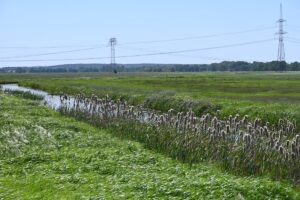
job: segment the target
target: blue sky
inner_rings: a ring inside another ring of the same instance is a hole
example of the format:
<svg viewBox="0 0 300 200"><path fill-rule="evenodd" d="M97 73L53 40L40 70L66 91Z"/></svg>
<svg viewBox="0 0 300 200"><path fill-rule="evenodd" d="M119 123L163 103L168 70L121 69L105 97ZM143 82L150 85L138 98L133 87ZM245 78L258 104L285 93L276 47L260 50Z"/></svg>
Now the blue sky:
<svg viewBox="0 0 300 200"><path fill-rule="evenodd" d="M126 58L117 58L117 63L204 63L219 62L223 60L267 61L276 60L277 54L277 41L274 34L277 30L276 21L279 17L279 3L283 2L283 11L284 17L287 21L285 28L288 33L285 45L287 62L300 61L300 0L251 0L246 1L236 0L153 0L149 1L133 0L22 0L0 0L0 61L0 67L7 66L31 66L52 65L66 63L110 63L108 58L96 60L45 61L45 60L105 57L110 56L110 49L106 47L82 51L42 56L18 58L10 58L11 62L7 62L7 57L22 56L81 49L97 45L107 45L110 37L116 37L120 45L116 47L116 55L119 56L191 49L197 49L264 40L271 40L266 42L243 46L199 51L172 55L162 55ZM178 41L141 44L124 44L134 42L160 40L218 34L248 30L258 29L262 30L232 35L224 35L217 37L195 39ZM36 47L61 47L59 48L34 48ZM27 61L29 60L44 60L42 61ZM25 48L11 48L13 47L27 47Z"/></svg>

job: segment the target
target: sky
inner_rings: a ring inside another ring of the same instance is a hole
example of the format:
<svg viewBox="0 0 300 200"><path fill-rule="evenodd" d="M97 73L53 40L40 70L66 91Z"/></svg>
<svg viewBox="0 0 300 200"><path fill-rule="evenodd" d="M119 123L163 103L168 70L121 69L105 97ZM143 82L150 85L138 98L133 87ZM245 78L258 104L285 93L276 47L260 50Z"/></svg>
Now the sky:
<svg viewBox="0 0 300 200"><path fill-rule="evenodd" d="M283 29L289 33L285 35L285 49L287 62L300 61L300 0L249 0L245 1L237 0L154 0L148 1L132 0L27 0L0 0L0 67L15 66L42 66L73 63L110 63L110 49L108 42L111 37L117 38L116 53L116 63L177 63L196 64L218 62L225 60L238 61L271 61L277 59L278 40L275 34L278 30L279 6L282 1L283 7L283 16L287 21ZM142 54L161 54L144 56ZM171 54L163 54L166 52L174 52ZM173 53L178 51L185 51L180 53Z"/></svg>

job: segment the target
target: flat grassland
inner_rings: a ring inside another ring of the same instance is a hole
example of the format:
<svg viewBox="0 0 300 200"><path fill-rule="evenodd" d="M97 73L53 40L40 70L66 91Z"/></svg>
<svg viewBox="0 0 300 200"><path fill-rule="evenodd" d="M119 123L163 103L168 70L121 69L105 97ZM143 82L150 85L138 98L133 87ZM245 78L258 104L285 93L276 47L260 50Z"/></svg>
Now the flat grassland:
<svg viewBox="0 0 300 200"><path fill-rule="evenodd" d="M37 101L27 100L1 93L0 94L0 130L1 134L0 147L1 156L0 161L0 199L166 199L295 199L299 199L299 190L286 183L273 181L268 178L241 177L227 174L210 164L202 163L191 166L146 149L138 143L113 137L113 134L76 120L62 115L41 105Z"/></svg>
<svg viewBox="0 0 300 200"><path fill-rule="evenodd" d="M225 99L236 100L243 100L257 102L280 102L291 103L300 101L300 73L296 72L277 73L273 72L264 72L256 73L252 72L246 73L221 72L219 73L122 73L118 74L106 73L96 74L98 73L58 74L34 74L14 75L8 76L4 74L0 75L0 81L19 81L29 83L34 83L38 84L52 92L59 92L57 91L70 92L81 91L82 87L87 92L95 91L112 93L111 92L127 95L130 94L145 96L154 93L168 91L176 93L176 96L188 98L203 98L211 100L221 100ZM71 91L65 90L61 90L65 88L72 89Z"/></svg>
<svg viewBox="0 0 300 200"><path fill-rule="evenodd" d="M19 74L10 75L4 74L0 75L0 82L18 82L22 85L44 90L57 94L61 93L73 94L77 94L81 92L88 94L95 93L101 97L107 94L113 98L123 97L133 104L143 104L148 107L163 111L173 108L178 111L185 111L190 107L194 109L198 115L208 112L216 114L219 109L218 114L224 117L238 113L241 115L248 115L252 118L259 117L266 121L273 123L277 123L279 118L288 118L292 120L300 121L300 73L296 72L286 72L282 73L268 72L222 72L218 73L120 73L116 74L108 73L91 73L57 74ZM193 107L186 105L191 101L197 102Z"/></svg>

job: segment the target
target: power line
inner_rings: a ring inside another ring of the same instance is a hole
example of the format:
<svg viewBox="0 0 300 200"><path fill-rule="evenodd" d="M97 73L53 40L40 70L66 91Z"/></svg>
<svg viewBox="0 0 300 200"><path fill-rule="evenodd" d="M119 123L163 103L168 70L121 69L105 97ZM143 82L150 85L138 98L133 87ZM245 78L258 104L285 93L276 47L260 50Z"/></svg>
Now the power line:
<svg viewBox="0 0 300 200"><path fill-rule="evenodd" d="M192 49L181 50L173 51L158 52L156 53L138 54L130 55L116 56L116 58L125 58L140 57L151 56L162 55L175 54L192 52L203 51L216 49L227 48L242 46L250 45L254 44L263 43L271 41L274 41L274 39L266 39L264 40L252 41L248 42L232 44L218 46L202 48ZM29 60L0 60L2 62L31 62L50 61L69 61L74 60L72 61L79 60L94 60L107 59L112 57L91 57L89 58L78 58L72 59L74 58L66 59L49 59Z"/></svg>
<svg viewBox="0 0 300 200"><path fill-rule="evenodd" d="M293 27L291 28L299 29L300 31L300 26L287 25L289 26L287 27Z"/></svg>
<svg viewBox="0 0 300 200"><path fill-rule="evenodd" d="M228 35L232 35L250 32L265 30L270 29L275 27L263 27L265 28L260 28L247 30L234 32L230 32L218 34L206 35L190 37L186 37L170 39L162 40L143 41L137 42L129 42L121 44L117 46L122 46L128 44L136 44L153 43L166 42L170 42L188 40L198 39L205 38L223 36ZM88 47L87 45L82 45L83 48L83 46L87 46L88 48L68 50L62 51L52 52L37 54L24 55L18 56L0 57L0 59L14 59L32 57L44 56L49 55L53 55L67 53L68 53L91 50L105 47L109 47L106 45L96 46L92 46ZM16 47L0 47L1 48L25 48L23 49L30 48L66 48L73 47L70 45L66 45L64 46L48 46L32 47L26 46L20 47L22 46Z"/></svg>
<svg viewBox="0 0 300 200"><path fill-rule="evenodd" d="M96 49L108 47L107 45L103 46L93 47L89 48L77 49L62 51L55 52L51 52L39 54L35 54L19 56L4 57L0 57L0 59L9 59L20 58L33 57L42 56L51 55L67 53L83 51L91 50Z"/></svg>
<svg viewBox="0 0 300 200"><path fill-rule="evenodd" d="M274 41L274 39L267 39L265 40L261 40L248 42L232 44L219 46L210 47L194 49L181 50L175 51L160 52L156 53L143 54L139 54L128 56L119 56L119 58L126 57L134 57L145 56L160 55L171 54L184 53L193 52L209 50L225 48L235 47L240 46L250 45L253 44L262 43L270 41Z"/></svg>
<svg viewBox="0 0 300 200"><path fill-rule="evenodd" d="M62 45L60 46L0 46L0 49L56 49L63 48L61 49L66 48L75 48L92 47L96 47L100 45Z"/></svg>
<svg viewBox="0 0 300 200"><path fill-rule="evenodd" d="M291 43L300 44L300 41L290 40L288 38L287 42Z"/></svg>
<svg viewBox="0 0 300 200"><path fill-rule="evenodd" d="M275 26L271 26L269 27L265 27L245 30L233 32L228 32L216 34L205 35L186 37L174 38L170 39L154 40L143 41L129 42L119 44L117 45L137 44L159 43L164 42L171 42L189 40L200 39L218 37L224 36L241 34L253 32L260 31L275 29L277 27ZM99 46L97 45L64 45L58 46L60 45L54 46L51 45L47 46L0 46L0 49L46 49L65 48L74 48L89 47L91 48ZM99 42L95 42L93 43L97 43Z"/></svg>
<svg viewBox="0 0 300 200"><path fill-rule="evenodd" d="M222 58L210 57L195 55L179 54L168 54L166 55L173 56L179 56L189 58L198 58L198 59L200 58L210 60L231 60L229 59ZM150 49L146 48L148 49L142 48L138 48L125 45L127 46L125 46L123 45L120 47L119 48L132 50L148 52L149 54L149 52L154 53L158 53L158 51Z"/></svg>
<svg viewBox="0 0 300 200"><path fill-rule="evenodd" d="M300 27L288 25L284 26L286 25L283 26L287 28L286 29L290 30L288 31L291 32L300 32Z"/></svg>
<svg viewBox="0 0 300 200"><path fill-rule="evenodd" d="M210 38L224 36L231 35L235 35L245 33L260 31L273 29L277 27L275 26L271 26L273 27L268 27L253 29L245 30L243 31L231 32L216 34L207 35L197 36L186 37L178 38L168 39L160 40L144 41L132 42L122 43L118 45L136 44L148 44L153 43L170 42L180 41L189 40L199 39Z"/></svg>
<svg viewBox="0 0 300 200"><path fill-rule="evenodd" d="M290 40L299 41L300 43L300 39L291 37L286 38Z"/></svg>

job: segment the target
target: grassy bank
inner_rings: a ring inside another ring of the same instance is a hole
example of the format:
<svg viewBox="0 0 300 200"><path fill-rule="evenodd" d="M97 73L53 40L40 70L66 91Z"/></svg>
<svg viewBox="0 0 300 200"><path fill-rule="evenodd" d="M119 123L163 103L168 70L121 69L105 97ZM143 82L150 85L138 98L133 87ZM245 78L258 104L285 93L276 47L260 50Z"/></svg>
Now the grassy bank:
<svg viewBox="0 0 300 200"><path fill-rule="evenodd" d="M32 101L20 99L16 97L0 94L0 122L1 142L0 149L1 153L0 164L0 198L7 199L98 199L144 199L148 198L193 199L288 199L299 199L299 190L285 183L272 181L266 178L239 177L224 173L212 165L208 164L197 164L192 167L145 149L138 143L112 137L109 133L73 119L65 117Z"/></svg>

